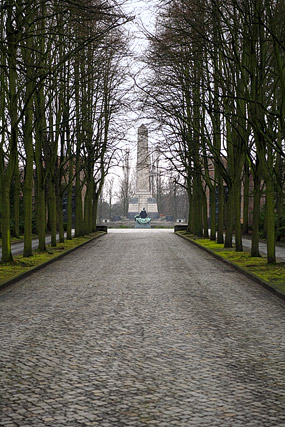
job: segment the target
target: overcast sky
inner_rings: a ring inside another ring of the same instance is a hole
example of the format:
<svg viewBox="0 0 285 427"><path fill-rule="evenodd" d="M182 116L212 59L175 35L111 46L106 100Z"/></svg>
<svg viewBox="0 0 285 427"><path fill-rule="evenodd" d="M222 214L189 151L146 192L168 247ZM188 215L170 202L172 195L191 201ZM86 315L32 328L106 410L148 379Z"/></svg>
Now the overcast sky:
<svg viewBox="0 0 285 427"><path fill-rule="evenodd" d="M140 32L139 26L140 20L146 28L150 30L154 28L153 27L155 22L155 12L157 0L128 0L124 6L124 10L128 13L135 16L134 26L137 26L136 33L137 38L139 38L143 35Z"/></svg>
<svg viewBox="0 0 285 427"><path fill-rule="evenodd" d="M156 13L156 5L158 0L127 0L122 9L129 15L134 16L135 19L129 24L127 25L127 29L131 34L131 41L130 48L134 57L131 64L132 71L138 71L141 65L138 59L134 58L142 55L145 49L147 49L147 40L143 33L143 27L148 31L153 32L154 30ZM131 164L134 169L136 162L136 155L137 133L138 127L143 123L147 124L147 122L141 118L142 114L134 108L133 114L130 113L129 118L133 120L126 136L130 147L132 155ZM111 175L115 177L115 182L114 184L117 191L119 177L122 173L121 168L114 168ZM151 132L149 135L149 143L151 144L153 138ZM136 96L134 92L134 100ZM136 105L134 101L134 107Z"/></svg>
<svg viewBox="0 0 285 427"><path fill-rule="evenodd" d="M144 52L147 50L148 44L147 38L144 34L144 30L154 34L157 11L157 5L160 0L127 0L124 8L127 13L135 18L127 27L131 34L130 40L130 48L133 54L133 60L131 64L132 72L137 73L143 68L145 69L145 63L140 62L143 57ZM149 124L143 119L143 112L137 111L138 115L137 118L138 122L134 123L134 127L139 127L143 121L145 125ZM139 79L143 80L143 74L141 71ZM150 135L150 141L152 138L150 133Z"/></svg>

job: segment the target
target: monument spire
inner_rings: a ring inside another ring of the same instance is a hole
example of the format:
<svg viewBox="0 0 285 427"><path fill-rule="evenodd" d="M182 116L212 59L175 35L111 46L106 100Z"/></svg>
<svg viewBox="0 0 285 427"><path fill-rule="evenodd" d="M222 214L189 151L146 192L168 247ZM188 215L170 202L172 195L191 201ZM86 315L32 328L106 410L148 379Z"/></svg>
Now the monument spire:
<svg viewBox="0 0 285 427"><path fill-rule="evenodd" d="M148 146L148 130L145 125L141 125L138 130L137 156L137 172L136 191L137 193L141 192L146 193L150 192L150 166Z"/></svg>
<svg viewBox="0 0 285 427"><path fill-rule="evenodd" d="M151 193L150 176L150 157L148 143L148 128L143 124L138 128L137 151L136 180L136 193L133 199L130 200L128 216L130 218L134 218L139 212L145 208L150 218L157 218L158 216L157 202L155 198L154 199Z"/></svg>

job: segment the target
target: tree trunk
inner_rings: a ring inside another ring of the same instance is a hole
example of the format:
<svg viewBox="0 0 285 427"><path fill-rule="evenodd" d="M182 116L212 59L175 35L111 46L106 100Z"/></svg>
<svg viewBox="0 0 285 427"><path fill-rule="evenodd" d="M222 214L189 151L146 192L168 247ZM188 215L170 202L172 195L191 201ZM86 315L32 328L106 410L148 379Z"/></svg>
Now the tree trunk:
<svg viewBox="0 0 285 427"><path fill-rule="evenodd" d="M8 108L10 119L10 124L11 132L9 144L10 150L10 155L8 161L5 166L4 155L0 144L0 158L1 164L0 166L2 186L2 262L7 263L13 261L11 249L10 228L10 192L16 160L18 133L18 126L17 122L18 118L17 105L18 100L17 91L17 77L16 64L17 50L16 48L18 35L16 35L13 25L12 8L8 8L8 14L6 23L6 27L8 43L8 53L7 57L9 90L9 99ZM4 111L3 109L1 119L4 120ZM4 129L3 132L3 139L0 143L4 142Z"/></svg>
<svg viewBox="0 0 285 427"><path fill-rule="evenodd" d="M91 183L91 180L88 180L87 185L86 193L84 203L84 233L87 234L92 231L92 210L93 186L93 178Z"/></svg>
<svg viewBox="0 0 285 427"><path fill-rule="evenodd" d="M8 263L13 261L11 249L10 232L10 186L4 184L2 194L2 263Z"/></svg>
<svg viewBox="0 0 285 427"><path fill-rule="evenodd" d="M75 190L76 188L75 201L75 208L76 212L75 223L75 236L78 237L82 235L82 221L83 217L82 212L82 195L81 191L80 172L80 157L76 157L76 185Z"/></svg>
<svg viewBox="0 0 285 427"><path fill-rule="evenodd" d="M81 128L80 105L80 86L79 65L78 58L76 58L74 66L75 84L75 104L76 126L76 136L77 140L76 149L76 156L75 171L76 175L75 190L75 237L78 237L82 235L82 222L83 218L82 205L81 178L80 180L81 164Z"/></svg>
<svg viewBox="0 0 285 427"><path fill-rule="evenodd" d="M241 183L239 179L235 179L234 188L234 207L235 215L234 213L235 223L235 247L237 252L242 252L243 250L242 238L241 227L240 216L241 218Z"/></svg>
<svg viewBox="0 0 285 427"><path fill-rule="evenodd" d="M43 154L43 146L47 146L46 130L47 128L45 102L45 97L43 84L41 84L34 97L35 103L35 160L36 166L37 188L37 232L39 240L39 245L38 247L40 251L46 251L46 245L45 241L46 235L46 196L45 179L47 178L48 168L46 164L46 170L44 169ZM38 55L37 61L42 64L42 67L46 67L47 57L45 54L45 37L39 36L37 53ZM39 21L40 33L42 35L45 33L45 22L43 19ZM45 16L46 12L46 8L45 1L41 0L41 17Z"/></svg>
<svg viewBox="0 0 285 427"><path fill-rule="evenodd" d="M214 112L213 117L214 147L217 158L214 163L215 171L215 182L217 183L218 199L217 229L217 244L224 244L224 181L219 168L222 163L221 152L221 122L222 122L220 109L220 90L221 86L220 82L220 78L222 71L222 62L218 47L220 38L219 34L221 30L220 14L219 13L218 5L213 4L213 12L212 16L213 20L213 40L214 38L213 55L214 71L213 75L214 79Z"/></svg>
<svg viewBox="0 0 285 427"><path fill-rule="evenodd" d="M22 51L23 59L26 71L25 82L25 87L24 102L25 106L24 113L23 135L26 158L24 188L24 244L23 257L29 257L33 255L32 250L32 224L33 202L32 195L33 197L33 164L34 160L33 139L33 91L34 87L33 78L33 62L32 57L33 45L31 17L29 7L27 9L24 20L24 28L26 39L22 46ZM20 21L19 26L22 25Z"/></svg>
<svg viewBox="0 0 285 427"><path fill-rule="evenodd" d="M46 202L45 198L46 194L44 180L44 169L42 155L42 145L44 138L44 133L43 129L45 128L45 120L42 116L45 112L41 109L45 106L38 101L36 104L35 122L35 159L36 165L37 187L37 232L39 240L39 251L45 251L46 249L45 239L46 233Z"/></svg>
<svg viewBox="0 0 285 427"><path fill-rule="evenodd" d="M218 189L218 224L217 239L217 243L219 244L223 244L224 242L224 234L223 236L224 228L224 192L223 183L223 179L219 174Z"/></svg>
<svg viewBox="0 0 285 427"><path fill-rule="evenodd" d="M247 236L249 229L248 217L249 213L249 168L247 164L247 162L244 167L244 171L243 198L243 224L242 233Z"/></svg>
<svg viewBox="0 0 285 427"><path fill-rule="evenodd" d="M203 202L203 237L207 239L209 238L208 223L208 217L207 200L206 194L204 191Z"/></svg>
<svg viewBox="0 0 285 427"><path fill-rule="evenodd" d="M233 186L229 191L228 195L228 199L226 203L225 211L226 215L226 230L224 247L227 248L231 248L233 247L232 242L233 234L234 214L234 203Z"/></svg>
<svg viewBox="0 0 285 427"><path fill-rule="evenodd" d="M215 241L216 239L216 188L214 185L211 189L210 187L210 240Z"/></svg>
<svg viewBox="0 0 285 427"><path fill-rule="evenodd" d="M251 253L252 258L253 257L260 257L259 246L259 230L260 208L260 193L261 195L260 186L260 180L259 176L255 175L254 179L253 200L253 210L252 231Z"/></svg>
<svg viewBox="0 0 285 427"><path fill-rule="evenodd" d="M98 208L99 196L100 194L98 192L94 191L93 203L93 207L92 224L92 231L94 232L96 231L97 217Z"/></svg>
<svg viewBox="0 0 285 427"><path fill-rule="evenodd" d="M280 149L280 153L277 154L276 165L277 187L277 195L276 200L277 204L276 208L277 212L277 221L276 240L279 241L281 240L282 232L283 215L284 195L284 188L283 175L285 171L283 169L283 163L281 155L282 146L282 142L280 132L279 135L280 141L279 145Z"/></svg>
<svg viewBox="0 0 285 427"><path fill-rule="evenodd" d="M281 240L282 232L282 226L284 218L283 214L284 196L284 191L281 186L278 188L277 205L277 227L276 240L279 241Z"/></svg>
<svg viewBox="0 0 285 427"><path fill-rule="evenodd" d="M73 186L73 163L71 154L71 150L69 153L69 173L68 177L67 198L67 240L71 240L72 238L72 206Z"/></svg>
<svg viewBox="0 0 285 427"><path fill-rule="evenodd" d="M1 200L0 209L0 238L2 238L2 210L3 200L2 202L3 194L3 180L4 182L3 174L1 168L1 160L2 162L1 149L0 152L0 202Z"/></svg>
<svg viewBox="0 0 285 427"><path fill-rule="evenodd" d="M62 210L63 203L62 196L61 194L57 194L57 219L59 235L59 243L64 243L64 231L63 214L63 208Z"/></svg>
<svg viewBox="0 0 285 427"><path fill-rule="evenodd" d="M48 194L49 214L49 220L51 236L51 246L55 248L57 244L56 239L57 225L56 221L57 217L57 206L56 201L55 188L54 184L50 178L48 186Z"/></svg>
<svg viewBox="0 0 285 427"><path fill-rule="evenodd" d="M273 179L267 179L266 184L266 208L267 230L267 263L276 263L275 246L275 212L274 207L275 209L274 196L274 184Z"/></svg>
<svg viewBox="0 0 285 427"><path fill-rule="evenodd" d="M38 182L37 193L37 229L39 241L39 245L38 247L40 251L45 251L46 249L45 239L46 233L46 214L45 195L45 191L39 183Z"/></svg>
<svg viewBox="0 0 285 427"><path fill-rule="evenodd" d="M267 239L267 224L268 226L267 221L267 198L265 201L263 212L264 216L263 220L262 237L263 239Z"/></svg>
<svg viewBox="0 0 285 427"><path fill-rule="evenodd" d="M203 237L203 223L202 219L203 207L203 192L202 185L200 181L200 175L198 172L194 173L193 188L193 194L192 203L193 207L192 211L193 221L193 230L195 235L199 237Z"/></svg>
<svg viewBox="0 0 285 427"><path fill-rule="evenodd" d="M193 207L193 201L192 190L189 182L188 185L187 190L189 207L188 212L188 220L187 231L192 234L193 234L193 217L192 213Z"/></svg>
<svg viewBox="0 0 285 427"><path fill-rule="evenodd" d="M14 179L14 191L13 198L14 196L13 209L14 222L13 229L13 236L17 238L18 238L20 234L19 229L19 225L20 205L20 177L18 159L18 154L15 162Z"/></svg>
<svg viewBox="0 0 285 427"><path fill-rule="evenodd" d="M29 257L33 255L32 250L32 216L33 208L32 204L33 184L33 159L34 161L33 142L32 130L33 122L32 87L31 79L32 78L28 77L29 79L26 85L26 90L25 99L26 105L25 114L24 137L24 142L26 157L25 177L24 186L24 246L23 257Z"/></svg>

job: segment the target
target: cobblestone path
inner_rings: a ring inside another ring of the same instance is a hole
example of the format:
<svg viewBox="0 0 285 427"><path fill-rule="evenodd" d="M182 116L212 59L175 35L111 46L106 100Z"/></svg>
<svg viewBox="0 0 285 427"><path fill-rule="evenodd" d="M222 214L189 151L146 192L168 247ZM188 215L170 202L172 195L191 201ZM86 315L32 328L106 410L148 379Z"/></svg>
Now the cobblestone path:
<svg viewBox="0 0 285 427"><path fill-rule="evenodd" d="M135 426L188 426L285 426L285 346L285 307L278 299L257 285L170 232L151 230L145 233L132 230L128 233L112 233L93 242L1 293L0 298L1 347L0 352L0 384L1 426Z"/></svg>

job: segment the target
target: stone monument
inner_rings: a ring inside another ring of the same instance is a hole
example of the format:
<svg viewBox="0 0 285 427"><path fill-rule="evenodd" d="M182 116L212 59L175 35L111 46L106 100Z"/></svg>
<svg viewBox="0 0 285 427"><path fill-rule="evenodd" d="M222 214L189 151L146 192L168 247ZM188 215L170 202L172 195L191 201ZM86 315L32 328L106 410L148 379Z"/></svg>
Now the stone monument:
<svg viewBox="0 0 285 427"><path fill-rule="evenodd" d="M141 125L138 130L137 154L136 177L136 192L134 198L130 200L128 212L128 218L134 219L139 213L145 209L147 213L149 218L153 219L158 218L158 214L157 201L152 195L151 182L151 178L150 174L151 170L151 166L149 150L148 145L148 130L145 125Z"/></svg>

